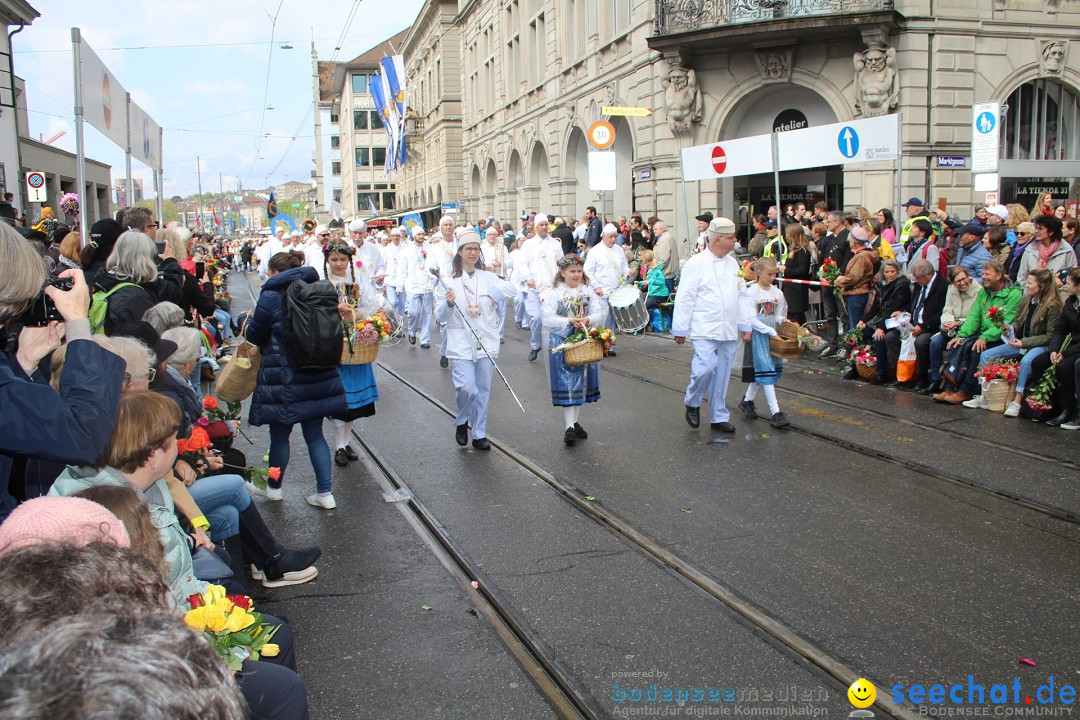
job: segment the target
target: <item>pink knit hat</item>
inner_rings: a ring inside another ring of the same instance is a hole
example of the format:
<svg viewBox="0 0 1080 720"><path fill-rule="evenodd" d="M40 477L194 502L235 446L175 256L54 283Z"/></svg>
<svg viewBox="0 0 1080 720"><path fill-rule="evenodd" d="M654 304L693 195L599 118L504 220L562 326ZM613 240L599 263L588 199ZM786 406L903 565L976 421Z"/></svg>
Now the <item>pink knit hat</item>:
<svg viewBox="0 0 1080 720"><path fill-rule="evenodd" d="M121 547L130 547L130 538L122 522L105 507L84 498L51 496L45 496L26 501L17 507L0 526L0 555L28 546L45 542L69 543L79 548L95 542L111 543Z"/></svg>

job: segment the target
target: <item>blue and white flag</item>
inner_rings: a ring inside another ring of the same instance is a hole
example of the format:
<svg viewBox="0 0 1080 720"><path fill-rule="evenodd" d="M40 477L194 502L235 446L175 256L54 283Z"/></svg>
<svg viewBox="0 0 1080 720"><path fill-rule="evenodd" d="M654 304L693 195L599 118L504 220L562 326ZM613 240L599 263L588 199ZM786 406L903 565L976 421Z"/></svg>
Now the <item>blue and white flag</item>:
<svg viewBox="0 0 1080 720"><path fill-rule="evenodd" d="M407 155L405 145L405 121L407 108L406 101L406 78L402 54L381 58L382 75L385 79L388 92L387 96L388 102L397 115L397 129L394 137L395 141L392 152L395 156L393 164L396 169L404 166L407 160Z"/></svg>
<svg viewBox="0 0 1080 720"><path fill-rule="evenodd" d="M395 155L395 137L391 115L391 108L393 103L387 101L388 85L381 75L372 75L369 82L369 90L372 96L376 110L380 117L388 138L386 158L384 165L384 171L388 176L392 167L392 161Z"/></svg>

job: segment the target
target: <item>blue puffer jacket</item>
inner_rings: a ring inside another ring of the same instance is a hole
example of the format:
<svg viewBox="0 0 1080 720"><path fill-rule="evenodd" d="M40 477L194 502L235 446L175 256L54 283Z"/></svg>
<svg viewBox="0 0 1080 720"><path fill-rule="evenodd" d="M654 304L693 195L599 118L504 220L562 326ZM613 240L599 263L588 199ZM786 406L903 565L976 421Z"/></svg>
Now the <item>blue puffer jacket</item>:
<svg viewBox="0 0 1080 720"><path fill-rule="evenodd" d="M338 369L315 373L298 372L292 367L282 348L284 340L283 296L289 284L297 280L313 282L319 279L314 267L294 268L269 278L263 286L257 305L248 322L245 337L261 349L262 361L250 408L249 421L252 426L274 423L291 425L315 418L344 414L348 411Z"/></svg>

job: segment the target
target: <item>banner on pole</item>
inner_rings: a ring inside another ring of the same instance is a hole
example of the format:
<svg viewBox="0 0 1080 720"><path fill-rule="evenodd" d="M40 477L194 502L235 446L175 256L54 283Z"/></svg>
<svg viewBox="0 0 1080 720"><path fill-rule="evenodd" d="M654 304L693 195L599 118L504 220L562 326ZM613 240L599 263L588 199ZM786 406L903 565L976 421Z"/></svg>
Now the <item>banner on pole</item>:
<svg viewBox="0 0 1080 720"><path fill-rule="evenodd" d="M771 135L760 135L685 148L681 153L683 181L705 180L773 172L771 152Z"/></svg>
<svg viewBox="0 0 1080 720"><path fill-rule="evenodd" d="M113 75L83 39L76 46L78 54L76 60L80 65L84 119L122 148L127 148L126 95L126 91Z"/></svg>
<svg viewBox="0 0 1080 720"><path fill-rule="evenodd" d="M162 168L162 151L161 142L162 134L160 126L140 107L132 101L130 108L132 154L133 158L159 172Z"/></svg>
<svg viewBox="0 0 1080 720"><path fill-rule="evenodd" d="M781 171L833 165L849 165L867 162L884 161L894 161L898 156L898 116L894 114L884 116L783 132L778 134L780 165Z"/></svg>

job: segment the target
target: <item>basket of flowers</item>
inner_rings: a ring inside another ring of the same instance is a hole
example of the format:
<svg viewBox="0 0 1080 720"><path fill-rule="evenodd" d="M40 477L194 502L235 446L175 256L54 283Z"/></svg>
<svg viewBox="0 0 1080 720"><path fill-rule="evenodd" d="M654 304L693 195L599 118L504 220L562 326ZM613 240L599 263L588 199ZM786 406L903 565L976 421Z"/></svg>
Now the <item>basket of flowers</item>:
<svg viewBox="0 0 1080 720"><path fill-rule="evenodd" d="M769 342L771 354L778 357L789 359L801 358L810 334L809 330L796 323L784 319L781 323L777 335L770 338Z"/></svg>
<svg viewBox="0 0 1080 720"><path fill-rule="evenodd" d="M982 397L988 410L995 412L1004 412L1014 396L1019 370L1019 363L1013 360L998 362L991 361L981 364L976 373L982 387Z"/></svg>
<svg viewBox="0 0 1080 720"><path fill-rule="evenodd" d="M580 366L598 362L609 352L615 341L614 332L601 326L580 329L567 338L565 342L553 351L562 351L564 355L564 362L569 366Z"/></svg>
<svg viewBox="0 0 1080 720"><path fill-rule="evenodd" d="M344 336L343 340L340 365L366 364L373 363L377 358L380 344L389 339L391 332L391 324L382 310L366 318L358 319L343 323Z"/></svg>
<svg viewBox="0 0 1080 720"><path fill-rule="evenodd" d="M865 345L857 350L854 355L855 367L861 379L868 381L874 379L877 373L876 369L877 361L876 354L871 346Z"/></svg>

